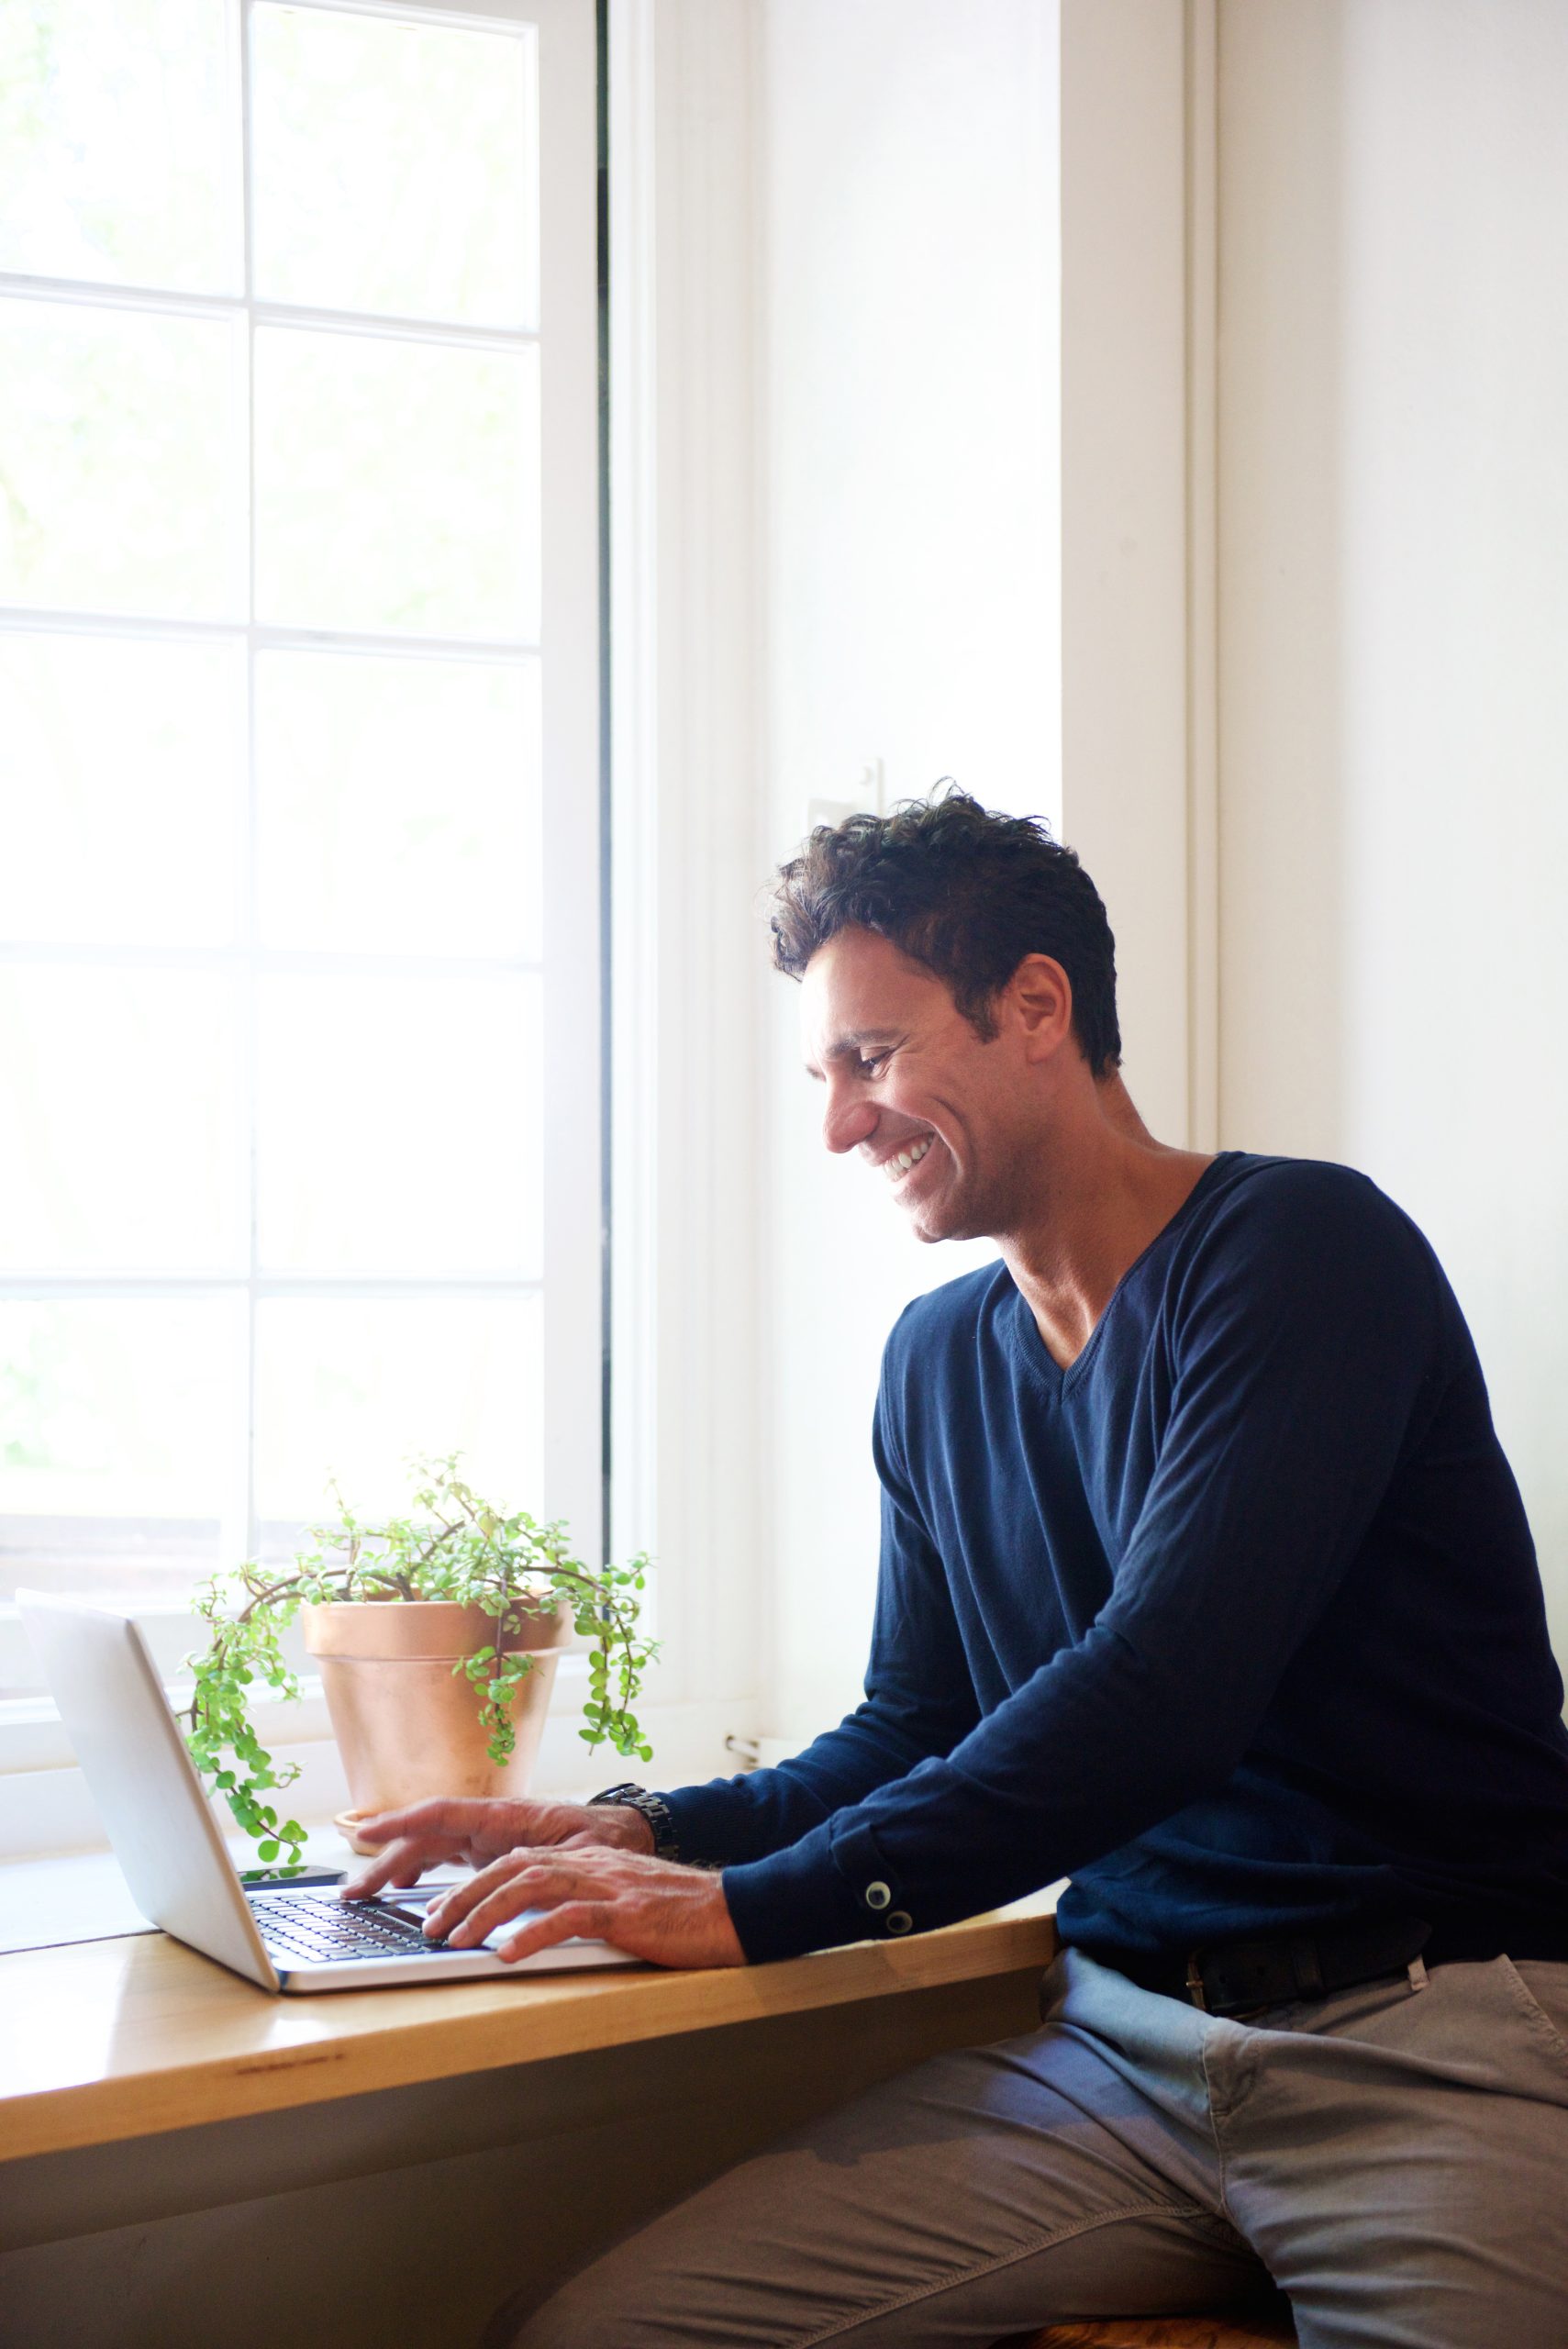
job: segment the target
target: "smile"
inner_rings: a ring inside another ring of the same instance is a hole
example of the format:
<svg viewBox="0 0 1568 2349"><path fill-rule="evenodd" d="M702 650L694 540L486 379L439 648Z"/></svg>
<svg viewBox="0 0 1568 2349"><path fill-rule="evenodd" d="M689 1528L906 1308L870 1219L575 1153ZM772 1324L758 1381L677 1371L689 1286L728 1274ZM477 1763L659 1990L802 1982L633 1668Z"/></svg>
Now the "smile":
<svg viewBox="0 0 1568 2349"><path fill-rule="evenodd" d="M884 1163L889 1179L897 1180L917 1164L929 1152L934 1140L934 1135L928 1135L915 1144L900 1150Z"/></svg>

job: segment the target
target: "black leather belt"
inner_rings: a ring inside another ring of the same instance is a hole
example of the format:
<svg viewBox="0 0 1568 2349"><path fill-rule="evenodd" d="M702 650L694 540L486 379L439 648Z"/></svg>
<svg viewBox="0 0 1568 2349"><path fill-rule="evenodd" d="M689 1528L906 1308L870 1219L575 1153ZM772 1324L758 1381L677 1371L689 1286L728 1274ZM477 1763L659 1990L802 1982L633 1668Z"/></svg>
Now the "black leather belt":
<svg viewBox="0 0 1568 2349"><path fill-rule="evenodd" d="M1227 1943L1195 1949L1183 1957L1113 1960L1118 1970L1144 1987L1187 2000L1207 2013L1218 2016L1323 1996L1406 1969L1431 1940L1431 1926L1418 1919L1384 1920L1374 1923L1323 1931L1318 1934Z"/></svg>

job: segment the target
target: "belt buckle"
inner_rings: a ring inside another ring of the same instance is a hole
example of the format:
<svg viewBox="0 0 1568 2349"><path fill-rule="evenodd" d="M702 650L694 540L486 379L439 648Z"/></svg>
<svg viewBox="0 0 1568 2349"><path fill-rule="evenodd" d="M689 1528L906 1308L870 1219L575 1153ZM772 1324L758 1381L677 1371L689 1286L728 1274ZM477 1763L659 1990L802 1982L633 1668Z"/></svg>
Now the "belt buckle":
<svg viewBox="0 0 1568 2349"><path fill-rule="evenodd" d="M1186 1963L1185 1987L1190 2003L1200 2011L1208 2012L1206 1990L1197 1950L1194 1949L1187 1954Z"/></svg>

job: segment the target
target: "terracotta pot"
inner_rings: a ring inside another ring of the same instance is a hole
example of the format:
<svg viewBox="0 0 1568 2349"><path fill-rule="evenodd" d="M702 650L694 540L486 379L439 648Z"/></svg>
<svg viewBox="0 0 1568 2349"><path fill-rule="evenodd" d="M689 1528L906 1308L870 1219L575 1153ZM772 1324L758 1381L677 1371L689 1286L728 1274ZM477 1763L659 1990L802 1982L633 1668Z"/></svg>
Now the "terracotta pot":
<svg viewBox="0 0 1568 2349"><path fill-rule="evenodd" d="M365 1813L392 1809L436 1796L519 1796L526 1792L543 1730L561 1647L572 1633L567 1611L529 1618L502 1642L506 1652L530 1652L537 1659L513 1696L516 1750L504 1766L490 1761L477 1692L455 1664L494 1642L495 1623L482 1609L450 1602L392 1600L306 1605L302 1611L306 1649L318 1661L333 1731L342 1755L353 1805Z"/></svg>

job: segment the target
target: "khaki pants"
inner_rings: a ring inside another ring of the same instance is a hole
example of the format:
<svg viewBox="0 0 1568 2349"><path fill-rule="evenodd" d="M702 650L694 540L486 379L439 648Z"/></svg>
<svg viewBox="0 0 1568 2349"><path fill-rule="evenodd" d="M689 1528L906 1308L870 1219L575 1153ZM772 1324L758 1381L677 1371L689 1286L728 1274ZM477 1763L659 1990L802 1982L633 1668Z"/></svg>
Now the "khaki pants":
<svg viewBox="0 0 1568 2349"><path fill-rule="evenodd" d="M743 2163L595 2262L532 2317L504 2310L489 2340L526 2349L958 2349L1057 2320L1221 2310L1280 2287L1289 2296L1304 2349L1568 2349L1568 1965L1496 1961L1438 1966L1236 2020L1213 2019L1067 1951L1045 1977L1040 2032L933 2059Z"/></svg>

